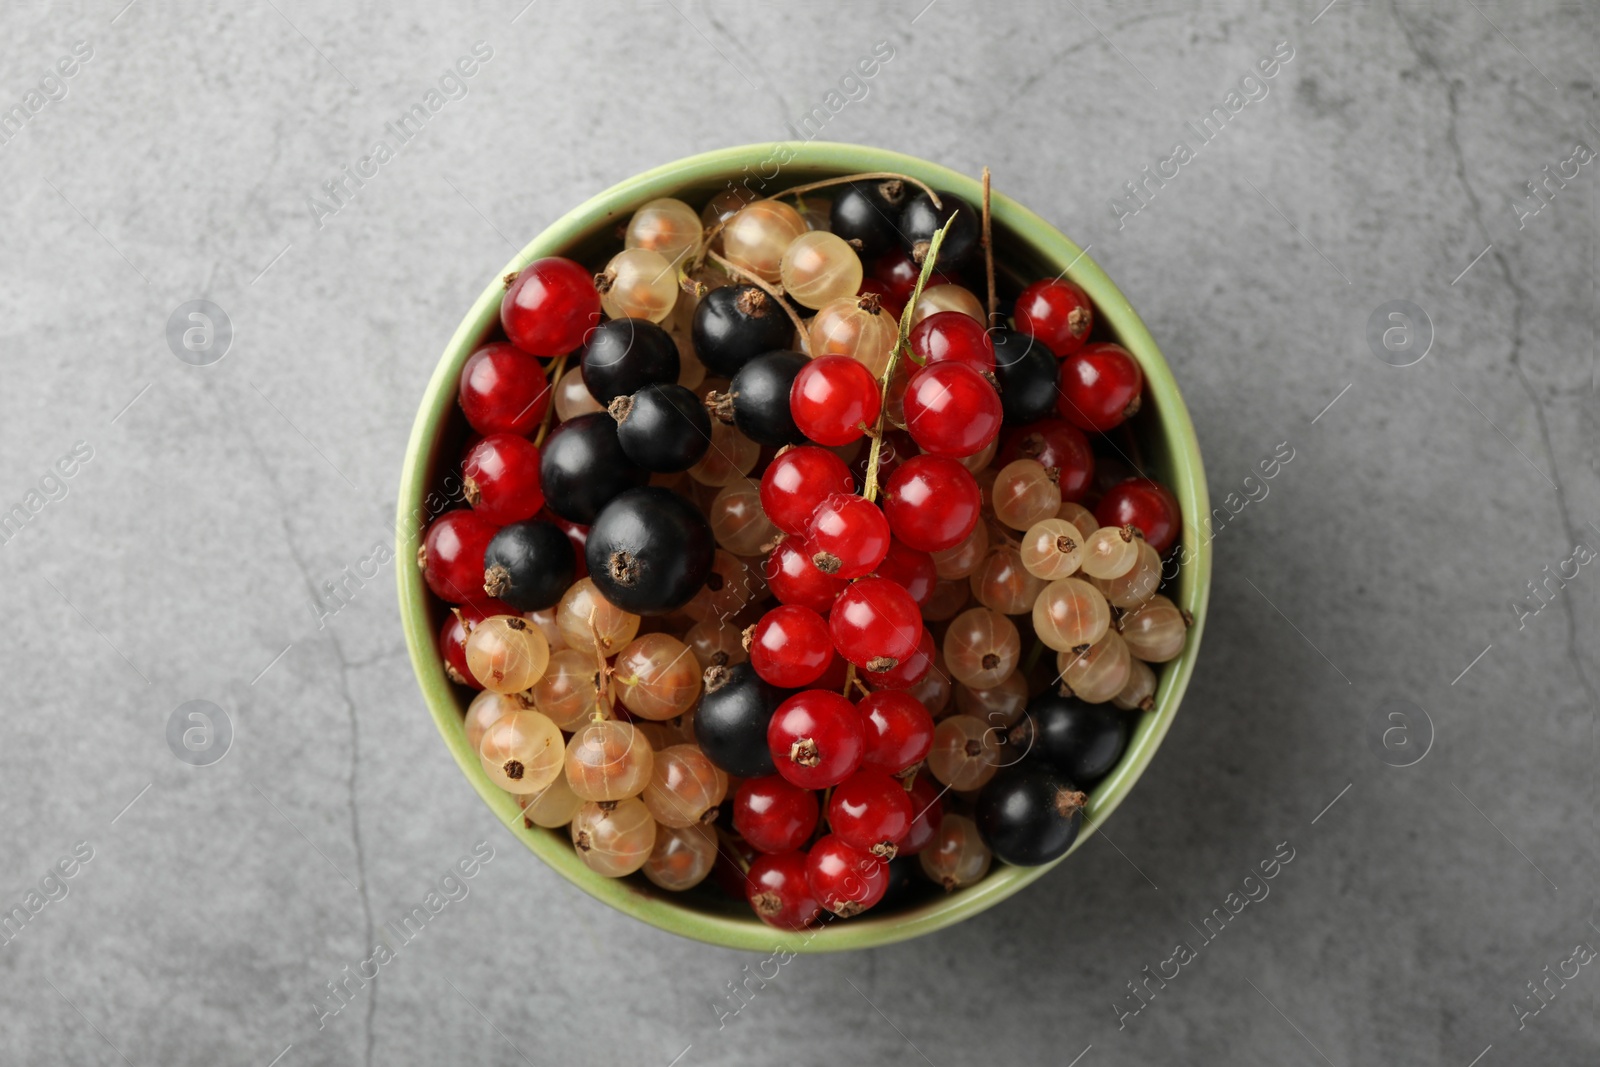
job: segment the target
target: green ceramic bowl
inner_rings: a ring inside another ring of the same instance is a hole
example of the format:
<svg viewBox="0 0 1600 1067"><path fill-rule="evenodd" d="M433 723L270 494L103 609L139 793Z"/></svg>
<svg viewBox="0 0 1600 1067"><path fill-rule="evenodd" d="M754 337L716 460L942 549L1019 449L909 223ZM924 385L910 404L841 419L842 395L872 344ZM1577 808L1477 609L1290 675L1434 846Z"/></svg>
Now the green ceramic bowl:
<svg viewBox="0 0 1600 1067"><path fill-rule="evenodd" d="M491 277L449 342L422 399L401 472L397 516L397 557L403 564L413 558L428 520L440 508L441 465L455 462L464 426L455 403L459 370L471 352L496 330L504 276L541 257L562 254L588 264L602 263L617 246L617 230L643 202L674 195L696 206L730 184L774 173L770 190L843 174L884 171L908 174L978 204L982 193L975 179L910 156L849 144L788 142L722 149L661 166L620 183L561 217ZM578 859L565 832L525 828L516 800L490 783L464 737L463 715L469 694L447 680L435 644L445 609L430 594L416 566L397 567L402 620L415 673L438 729L465 776L507 828L561 875L618 911L680 935L740 950L818 952L862 948L904 940L948 926L993 906L1049 872L1049 867L1019 868L999 865L975 887L923 900L897 912L864 916L813 931L789 933L766 927L747 908L709 885L683 895L658 890L638 876L618 881L594 875ZM1198 654L1209 592L1212 553L1202 534L1209 505L1199 446L1177 386L1157 346L1123 294L1076 245L1032 212L997 192L991 199L997 262L1006 273L1022 281L1066 274L1093 297L1100 326L1138 358L1146 378L1146 404L1132 425L1147 472L1171 488L1181 504L1187 559L1176 578L1174 600L1195 618L1186 649L1179 658L1161 667L1155 708L1141 716L1121 763L1092 793L1079 847L1127 796L1156 753L1177 712Z"/></svg>

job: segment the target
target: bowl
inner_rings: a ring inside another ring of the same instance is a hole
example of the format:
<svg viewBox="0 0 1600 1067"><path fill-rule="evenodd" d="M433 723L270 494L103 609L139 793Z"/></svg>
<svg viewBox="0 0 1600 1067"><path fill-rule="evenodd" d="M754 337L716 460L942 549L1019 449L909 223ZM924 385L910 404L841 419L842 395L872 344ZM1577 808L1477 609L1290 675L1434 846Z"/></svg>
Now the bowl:
<svg viewBox="0 0 1600 1067"><path fill-rule="evenodd" d="M589 265L604 262L618 242L617 230L637 207L656 197L677 196L698 207L717 191L747 180L757 192L772 192L825 177L883 171L906 174L978 204L982 194L977 180L918 158L868 147L840 143L784 142L729 148L693 156L641 173L603 192L559 218L492 276L448 343L424 394L403 461L397 511L397 560L413 559L429 520L437 513L441 462L454 463L465 424L456 406L457 379L464 361L497 327L504 277L540 257L563 254ZM464 737L463 714L471 693L448 680L435 644L445 608L432 597L417 566L397 566L402 621L415 674L438 730L465 776L497 817L537 856L569 881L619 911L673 933L734 949L754 951L826 952L871 947L917 937L959 922L999 903L1048 873L1055 864L1027 868L999 865L972 887L880 914L876 911L807 931L787 932L764 925L746 906L708 883L685 894L660 890L637 875L624 879L601 878L580 862L565 831L525 827L516 799L491 783ZM1085 289L1097 306L1097 330L1120 343L1139 361L1145 377L1145 405L1130 425L1143 453L1143 469L1172 489L1181 507L1184 560L1167 594L1194 619L1183 654L1161 667L1154 708L1141 714L1120 764L1092 790L1076 851L1126 797L1147 768L1174 719L1198 655L1209 593L1212 551L1202 532L1209 505L1199 448L1189 416L1167 363L1131 304L1088 255L1041 218L1004 195L993 194L992 213L997 267L1024 279L1065 275ZM768 186L756 184L777 169Z"/></svg>

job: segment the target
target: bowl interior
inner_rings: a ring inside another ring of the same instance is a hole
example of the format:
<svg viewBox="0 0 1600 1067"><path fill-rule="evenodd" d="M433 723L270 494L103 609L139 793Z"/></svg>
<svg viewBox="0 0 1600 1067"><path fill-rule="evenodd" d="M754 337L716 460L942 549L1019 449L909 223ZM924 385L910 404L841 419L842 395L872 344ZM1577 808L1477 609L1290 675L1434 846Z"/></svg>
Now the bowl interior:
<svg viewBox="0 0 1600 1067"><path fill-rule="evenodd" d="M763 196L816 179L881 170L906 174L979 204L982 195L978 181L920 159L857 145L786 142L726 149L695 156L640 174L598 195L555 222L493 276L450 340L423 397L405 456L397 509L397 559L412 560L430 521L450 505L438 490L447 466L457 461L466 428L455 403L458 374L467 357L496 330L504 276L543 256L564 255L588 265L601 263L619 246L618 229L642 203L673 195L697 207L718 191L743 182ZM991 906L1044 875L1054 864L1026 869L999 865L979 884L951 894L925 898L901 909L791 933L766 927L744 905L709 885L682 894L659 890L639 876L619 880L599 877L580 862L565 832L525 827L516 800L492 784L465 739L462 716L471 694L445 676L436 643L445 608L431 596L416 566L397 567L402 620L413 665L436 725L463 772L501 821L546 863L590 894L625 913L675 933L744 950L831 951L891 943L944 927ZM1139 361L1146 379L1145 406L1132 422L1136 466L1172 489L1183 512L1183 564L1164 592L1195 618L1186 647L1178 658L1160 667L1155 707L1140 715L1120 765L1094 788L1076 848L1112 813L1144 771L1177 712L1199 649L1210 582L1211 554L1202 532L1209 505L1198 444L1171 372L1150 335L1123 295L1083 251L1037 216L996 191L991 204L997 266L1017 280L1065 275L1088 291L1097 308L1096 332L1121 343Z"/></svg>

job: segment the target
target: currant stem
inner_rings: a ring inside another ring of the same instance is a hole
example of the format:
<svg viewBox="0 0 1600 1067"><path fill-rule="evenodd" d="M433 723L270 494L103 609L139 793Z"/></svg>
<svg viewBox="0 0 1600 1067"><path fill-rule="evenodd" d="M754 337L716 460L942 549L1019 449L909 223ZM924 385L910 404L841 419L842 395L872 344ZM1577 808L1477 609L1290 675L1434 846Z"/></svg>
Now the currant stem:
<svg viewBox="0 0 1600 1067"><path fill-rule="evenodd" d="M933 237L913 291L905 306L900 320L897 341L891 353L879 384L881 404L870 451L862 496L870 502L875 502L878 490L878 476L888 410L887 395L903 350L909 355L909 337L915 307L929 278L933 273L939 249L954 220L954 215Z"/></svg>
<svg viewBox="0 0 1600 1067"><path fill-rule="evenodd" d="M809 355L809 341L805 325L791 306L784 298L783 292L758 276L737 266L708 248L706 254L715 262L731 273L742 278L761 289L776 301L783 309L795 327L802 350L805 354Z"/></svg>
<svg viewBox="0 0 1600 1067"><path fill-rule="evenodd" d="M989 167L985 166L982 172L982 187L981 242L983 246L987 287L987 309L989 326L995 326L998 309L992 241L991 208L991 175Z"/></svg>
<svg viewBox="0 0 1600 1067"><path fill-rule="evenodd" d="M534 440L536 446L542 445L548 434L555 411L554 396L549 399L548 406L541 422L540 428ZM565 369L568 356L564 353L552 364L547 383L551 392L553 393Z"/></svg>
<svg viewBox="0 0 1600 1067"><path fill-rule="evenodd" d="M766 199L773 200L788 196L797 196L809 192L838 185L859 181L880 180L900 180L917 187L927 194L936 208L942 208L942 203L937 193L928 185L908 175L891 172L866 172L819 180L793 187Z"/></svg>
<svg viewBox="0 0 1600 1067"><path fill-rule="evenodd" d="M856 684L856 668L854 664L850 662L847 666L846 678L841 695L847 698L849 698L852 687Z"/></svg>

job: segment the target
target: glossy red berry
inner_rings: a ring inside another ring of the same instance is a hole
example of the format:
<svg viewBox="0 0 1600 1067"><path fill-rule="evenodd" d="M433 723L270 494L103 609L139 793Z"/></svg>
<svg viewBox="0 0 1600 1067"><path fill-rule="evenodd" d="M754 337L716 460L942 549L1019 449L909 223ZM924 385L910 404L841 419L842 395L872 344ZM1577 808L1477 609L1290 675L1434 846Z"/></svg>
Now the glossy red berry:
<svg viewBox="0 0 1600 1067"><path fill-rule="evenodd" d="M904 400L906 428L918 445L928 454L957 457L970 456L982 450L999 434L1003 416L1001 400L994 386L975 370L963 363L946 361L929 364L913 374L907 384Z"/></svg>
<svg viewBox="0 0 1600 1067"><path fill-rule="evenodd" d="M901 783L882 770L865 768L858 770L835 787L828 804L828 822L833 834L846 844L884 859L892 859L896 853L895 847L909 830L914 814L911 801Z"/></svg>
<svg viewBox="0 0 1600 1067"><path fill-rule="evenodd" d="M890 532L887 520L878 506L855 494L833 493L818 505L808 525L807 544L812 551L812 562L818 569L841 578L852 579L871 573L884 559L890 547Z"/></svg>
<svg viewBox="0 0 1600 1067"><path fill-rule="evenodd" d="M899 855L913 855L923 850L936 838L943 815L943 787L938 786L928 773L918 773L908 793L914 813L912 825L899 845Z"/></svg>
<svg viewBox="0 0 1600 1067"><path fill-rule="evenodd" d="M809 863L807 855L797 850L780 854L759 856L751 865L745 879L746 897L755 913L766 923L780 929L801 930L813 923L822 909L809 886Z"/></svg>
<svg viewBox="0 0 1600 1067"><path fill-rule="evenodd" d="M1159 555L1165 555L1176 540L1181 526L1181 513L1175 497L1164 485L1147 478L1132 478L1110 487L1094 510L1096 519L1102 526L1119 527L1132 524Z"/></svg>
<svg viewBox="0 0 1600 1067"><path fill-rule="evenodd" d="M458 509L440 516L429 528L424 538L420 561L428 587L442 599L451 604L461 604L488 598L483 588L484 552L500 527L471 509Z"/></svg>
<svg viewBox="0 0 1600 1067"><path fill-rule="evenodd" d="M938 580L936 565L929 553L910 548L898 539L892 539L887 553L876 569L877 576L893 581L905 588L919 608L925 607L931 600Z"/></svg>
<svg viewBox="0 0 1600 1067"><path fill-rule="evenodd" d="M487 436L469 450L463 462L464 489L467 502L483 517L500 526L532 518L543 508L544 500L540 478L540 449L527 438L516 434L501 433Z"/></svg>
<svg viewBox="0 0 1600 1067"><path fill-rule="evenodd" d="M945 311L928 316L911 330L908 341L912 353L924 363L947 361L962 363L980 373L993 375L997 363L994 344L984 325L963 312Z"/></svg>
<svg viewBox="0 0 1600 1067"><path fill-rule="evenodd" d="M856 707L862 719L866 745L862 762L863 768L872 768L891 774L898 774L927 757L933 742L934 724L931 716L922 702L903 692L878 690L863 698Z"/></svg>
<svg viewBox="0 0 1600 1067"><path fill-rule="evenodd" d="M736 791L732 809L734 830L750 845L763 853L776 854L798 849L811 837L819 820L820 808L817 796L812 790L795 786L778 774L743 781Z"/></svg>
<svg viewBox="0 0 1600 1067"><path fill-rule="evenodd" d="M904 310L904 298L897 295L890 285L876 278L868 278L863 281L859 291L860 295L872 294L878 297L880 308L898 321Z"/></svg>
<svg viewBox="0 0 1600 1067"><path fill-rule="evenodd" d="M761 505L769 520L781 530L790 534L803 534L817 505L832 493L851 493L855 485L849 469L839 457L826 449L811 444L785 450L770 463L762 477L760 489Z"/></svg>
<svg viewBox="0 0 1600 1067"><path fill-rule="evenodd" d="M1107 343L1089 345L1062 361L1057 409L1062 416L1081 430L1106 433L1140 410L1143 372L1131 355L1119 345Z"/></svg>
<svg viewBox="0 0 1600 1067"><path fill-rule="evenodd" d="M1040 280L1025 288L1016 301L1014 316L1017 329L1043 342L1057 357L1065 357L1079 350L1085 343L1092 327L1094 318L1092 302L1082 288L1063 278Z"/></svg>
<svg viewBox="0 0 1600 1067"><path fill-rule="evenodd" d="M779 774L791 783L804 789L823 789L836 784L855 771L860 764L864 745L861 719L855 708L846 698L831 690L811 689L791 696L780 705L769 722L767 733L768 745Z"/></svg>
<svg viewBox="0 0 1600 1067"><path fill-rule="evenodd" d="M847 444L860 438L864 431L876 427L881 405L881 397L877 381L863 363L849 356L824 355L810 361L801 368L794 379L789 395L790 411L795 424L810 440L829 447Z"/></svg>
<svg viewBox="0 0 1600 1067"><path fill-rule="evenodd" d="M921 269L908 252L897 248L884 253L875 260L870 273L872 278L884 284L893 298L903 306L913 291ZM958 279L936 272L931 274L925 288L930 288L937 285L955 283Z"/></svg>
<svg viewBox="0 0 1600 1067"><path fill-rule="evenodd" d="M933 667L936 653L936 647L930 632L924 628L915 650L912 654L891 668L883 671L862 670L862 679L874 689L893 690L907 690L921 682Z"/></svg>
<svg viewBox="0 0 1600 1067"><path fill-rule="evenodd" d="M772 594L782 603L803 606L825 616L848 584L848 580L820 572L811 561L811 555L804 538L787 537L771 552L763 564L763 576Z"/></svg>
<svg viewBox="0 0 1600 1067"><path fill-rule="evenodd" d="M501 320L507 336L518 348L535 356L554 357L572 352L583 345L587 332L600 322L601 302L590 271L574 261L559 257L550 257L532 262L518 274L502 298Z"/></svg>
<svg viewBox="0 0 1600 1067"><path fill-rule="evenodd" d="M469 625L474 624L486 616L481 609L473 605L464 605L447 613L440 630L439 644L447 675L455 682L466 685L475 690L482 690L484 686L471 671L466 658L465 645Z"/></svg>
<svg viewBox="0 0 1600 1067"><path fill-rule="evenodd" d="M541 422L549 403L551 390L542 365L534 357L510 344L494 343L478 349L464 363L459 380L459 403L469 424L480 434L509 433L525 435L533 432Z"/></svg>
<svg viewBox="0 0 1600 1067"><path fill-rule="evenodd" d="M916 456L902 462L884 484L883 508L893 536L915 550L931 553L950 549L967 538L980 517L981 498L978 486L971 472L954 459L935 456Z"/></svg>
<svg viewBox="0 0 1600 1067"><path fill-rule="evenodd" d="M807 607L785 604L768 611L753 627L749 649L750 663L757 674L771 685L786 689L802 688L816 682L834 659L834 651L826 623L820 614Z"/></svg>
<svg viewBox="0 0 1600 1067"><path fill-rule="evenodd" d="M1019 459L1035 459L1044 467L1057 469L1057 484L1063 501L1078 502L1090 493L1095 481L1096 462L1089 442L1082 431L1072 424L1060 418L1049 418L1016 428L1007 435L994 466L1000 468Z"/></svg>
<svg viewBox="0 0 1600 1067"><path fill-rule="evenodd" d="M838 915L847 918L865 911L880 901L889 884L888 862L868 852L848 845L835 834L828 834L813 845L807 858L807 880L812 897L824 907Z"/></svg>
<svg viewBox="0 0 1600 1067"><path fill-rule="evenodd" d="M909 658L917 648L923 629L920 611L903 587L883 578L868 577L851 584L839 595L829 615L829 630L836 649L849 661L868 670L887 671Z"/></svg>

